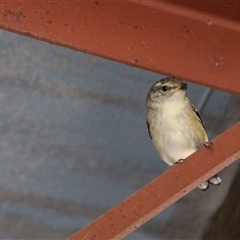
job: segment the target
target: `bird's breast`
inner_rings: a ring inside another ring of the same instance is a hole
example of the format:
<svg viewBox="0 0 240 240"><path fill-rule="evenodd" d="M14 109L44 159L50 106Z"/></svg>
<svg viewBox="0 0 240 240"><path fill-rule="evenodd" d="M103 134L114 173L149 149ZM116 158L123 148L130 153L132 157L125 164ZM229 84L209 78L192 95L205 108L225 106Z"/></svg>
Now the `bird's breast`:
<svg viewBox="0 0 240 240"><path fill-rule="evenodd" d="M190 109L188 112L182 105L175 105L173 106L167 106L164 108L159 109L153 113L149 120L150 130L153 142L162 159L170 165L174 164L177 160L185 158L197 150L199 144L204 143L207 139L205 131L201 124L197 119L194 112Z"/></svg>

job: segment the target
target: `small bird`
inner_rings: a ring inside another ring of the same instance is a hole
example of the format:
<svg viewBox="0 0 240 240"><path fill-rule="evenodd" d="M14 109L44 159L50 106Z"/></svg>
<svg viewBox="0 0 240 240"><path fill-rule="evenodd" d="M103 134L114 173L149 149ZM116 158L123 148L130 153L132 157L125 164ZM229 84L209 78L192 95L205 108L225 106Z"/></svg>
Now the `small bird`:
<svg viewBox="0 0 240 240"><path fill-rule="evenodd" d="M200 115L197 109L190 101L186 95L187 84L177 77L167 77L156 82L151 88L148 93L146 101L147 113L147 122L149 134L157 151L164 162L166 162L170 166L183 160L193 153L202 146L211 147L212 142L209 142L207 134ZM197 187L202 190L207 190L210 183L214 185L219 185L221 182L221 178L216 175Z"/></svg>

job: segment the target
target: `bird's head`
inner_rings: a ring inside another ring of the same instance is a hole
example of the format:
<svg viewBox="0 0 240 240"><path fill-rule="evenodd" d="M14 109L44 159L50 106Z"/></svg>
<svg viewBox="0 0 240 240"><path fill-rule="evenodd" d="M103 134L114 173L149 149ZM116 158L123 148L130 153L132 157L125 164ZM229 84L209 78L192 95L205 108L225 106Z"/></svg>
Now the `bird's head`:
<svg viewBox="0 0 240 240"><path fill-rule="evenodd" d="M156 104L171 100L172 101L181 101L181 99L185 99L186 96L187 84L180 79L181 78L173 77L167 77L156 82L150 89L147 96L147 105L156 103Z"/></svg>

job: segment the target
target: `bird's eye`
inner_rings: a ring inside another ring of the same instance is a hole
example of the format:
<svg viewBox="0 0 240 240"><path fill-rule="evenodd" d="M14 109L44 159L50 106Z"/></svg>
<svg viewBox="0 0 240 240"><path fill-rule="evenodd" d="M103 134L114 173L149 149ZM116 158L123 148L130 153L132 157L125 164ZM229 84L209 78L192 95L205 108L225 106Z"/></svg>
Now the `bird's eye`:
<svg viewBox="0 0 240 240"><path fill-rule="evenodd" d="M165 92L169 89L168 88L167 86L162 86L162 88L161 88L163 92Z"/></svg>

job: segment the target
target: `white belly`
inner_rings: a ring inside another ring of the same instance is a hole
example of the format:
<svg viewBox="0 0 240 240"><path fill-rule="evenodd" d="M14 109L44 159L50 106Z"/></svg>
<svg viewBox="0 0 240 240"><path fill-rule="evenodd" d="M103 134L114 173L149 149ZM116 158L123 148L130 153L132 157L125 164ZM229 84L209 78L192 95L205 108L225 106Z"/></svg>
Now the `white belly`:
<svg viewBox="0 0 240 240"><path fill-rule="evenodd" d="M190 155L197 150L197 148L194 143L193 145L193 140L191 136L186 136L186 134L182 134L182 132L176 132L172 134L162 134L155 137L153 137L153 142L157 150L161 157L167 164L172 165L178 161L180 159L184 159Z"/></svg>
<svg viewBox="0 0 240 240"><path fill-rule="evenodd" d="M181 109L178 111L168 111L168 113L163 115L155 116L154 121L150 124L152 125L151 132L153 142L158 152L161 157L168 165L172 165L181 159L184 159L196 151L201 144L208 141L207 136L204 129L199 121L194 123L199 124L197 129L191 127L192 122L192 118L188 118L182 117ZM195 117L194 115L191 116Z"/></svg>

